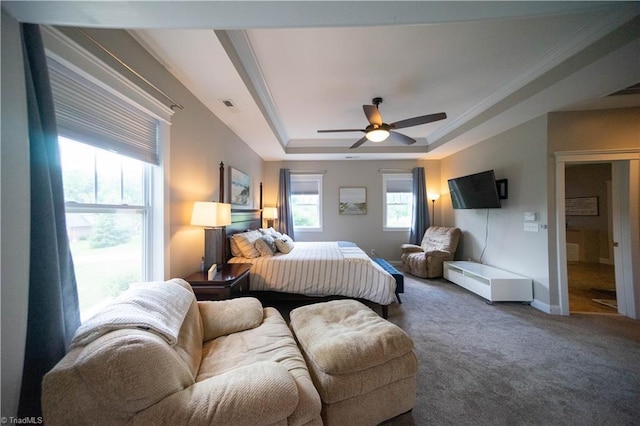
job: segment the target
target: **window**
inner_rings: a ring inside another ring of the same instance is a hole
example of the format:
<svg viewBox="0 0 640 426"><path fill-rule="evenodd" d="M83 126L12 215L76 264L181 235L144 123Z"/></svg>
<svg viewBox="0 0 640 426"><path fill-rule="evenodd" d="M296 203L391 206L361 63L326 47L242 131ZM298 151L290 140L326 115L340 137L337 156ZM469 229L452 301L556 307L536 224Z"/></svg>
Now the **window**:
<svg viewBox="0 0 640 426"><path fill-rule="evenodd" d="M104 302L126 290L130 283L146 280L149 275L148 259L145 255L147 246L146 237L150 214L149 194L147 188L152 165L60 136L59 137L68 235L73 258L82 320L86 319Z"/></svg>
<svg viewBox="0 0 640 426"><path fill-rule="evenodd" d="M322 175L297 175L291 174L291 199L294 227L295 230L306 231L322 231Z"/></svg>
<svg viewBox="0 0 640 426"><path fill-rule="evenodd" d="M412 221L413 201L413 194L412 190L413 182L412 174L383 174L383 181L384 202L383 211L383 230L406 230L411 228Z"/></svg>

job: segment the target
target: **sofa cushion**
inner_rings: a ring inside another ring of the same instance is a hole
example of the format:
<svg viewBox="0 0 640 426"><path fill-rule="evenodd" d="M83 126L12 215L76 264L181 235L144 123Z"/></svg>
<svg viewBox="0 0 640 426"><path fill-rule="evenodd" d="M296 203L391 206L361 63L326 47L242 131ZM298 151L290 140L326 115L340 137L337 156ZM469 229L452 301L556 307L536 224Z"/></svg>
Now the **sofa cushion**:
<svg viewBox="0 0 640 426"><path fill-rule="evenodd" d="M321 409L321 403L319 395L312 381L304 359L286 323L278 311L273 308L265 308L263 322L259 327L228 335L206 342L203 347L203 357L199 374L196 378L196 382L245 366L264 361L273 361L285 367L294 378L298 391L299 402L297 408L288 418L288 424L306 424L319 418Z"/></svg>
<svg viewBox="0 0 640 426"><path fill-rule="evenodd" d="M261 324L263 317L263 309L259 300L251 297L240 298L220 301L200 301L198 304L204 327L203 336L203 341L205 342L221 336L253 328Z"/></svg>

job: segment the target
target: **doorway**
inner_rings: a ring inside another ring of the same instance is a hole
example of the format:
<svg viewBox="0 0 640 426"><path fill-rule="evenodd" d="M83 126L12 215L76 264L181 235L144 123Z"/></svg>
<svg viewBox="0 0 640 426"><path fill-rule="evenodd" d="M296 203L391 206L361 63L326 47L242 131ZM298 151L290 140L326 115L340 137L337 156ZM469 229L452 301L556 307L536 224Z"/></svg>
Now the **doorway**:
<svg viewBox="0 0 640 426"><path fill-rule="evenodd" d="M632 261L640 257L640 221L639 202L637 194L640 190L640 150L636 149L620 150L556 152L555 157L555 238L558 305L551 307L551 312L556 312L562 315L569 315L569 288L568 284L566 214L565 169L568 164L577 163L611 163L612 169L611 192L612 241L615 277L617 308L619 314L637 319L640 314L640 268Z"/></svg>
<svg viewBox="0 0 640 426"><path fill-rule="evenodd" d="M608 163L566 163L565 168L565 219L569 306L570 313L579 313L618 314L618 306L612 245L613 241L612 198L611 190L612 164Z"/></svg>

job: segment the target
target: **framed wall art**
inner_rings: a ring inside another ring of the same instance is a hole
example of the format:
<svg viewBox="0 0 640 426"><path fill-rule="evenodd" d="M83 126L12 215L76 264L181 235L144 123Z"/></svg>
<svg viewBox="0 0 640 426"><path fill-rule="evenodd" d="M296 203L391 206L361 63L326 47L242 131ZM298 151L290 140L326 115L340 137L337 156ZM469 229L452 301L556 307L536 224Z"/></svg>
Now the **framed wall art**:
<svg viewBox="0 0 640 426"><path fill-rule="evenodd" d="M339 213L342 215L362 215L367 214L366 187L341 187L339 190Z"/></svg>
<svg viewBox="0 0 640 426"><path fill-rule="evenodd" d="M565 198L565 214L568 216L599 216L598 201L597 195L592 197L585 197Z"/></svg>
<svg viewBox="0 0 640 426"><path fill-rule="evenodd" d="M252 198L251 177L243 172L233 167L230 167L230 204L235 207L246 208L252 208Z"/></svg>

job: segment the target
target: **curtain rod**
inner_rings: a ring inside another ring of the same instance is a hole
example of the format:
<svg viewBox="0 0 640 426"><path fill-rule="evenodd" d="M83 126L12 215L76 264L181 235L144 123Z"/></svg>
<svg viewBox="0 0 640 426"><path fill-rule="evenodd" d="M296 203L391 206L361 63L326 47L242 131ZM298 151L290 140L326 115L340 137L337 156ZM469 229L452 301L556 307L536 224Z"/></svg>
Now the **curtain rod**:
<svg viewBox="0 0 640 426"><path fill-rule="evenodd" d="M176 108L183 111L184 106L174 100L169 96L152 83L137 72L105 47L85 32L78 28L74 28L89 40L101 49L119 63L153 89L158 93L171 102L170 108L172 109Z"/></svg>

